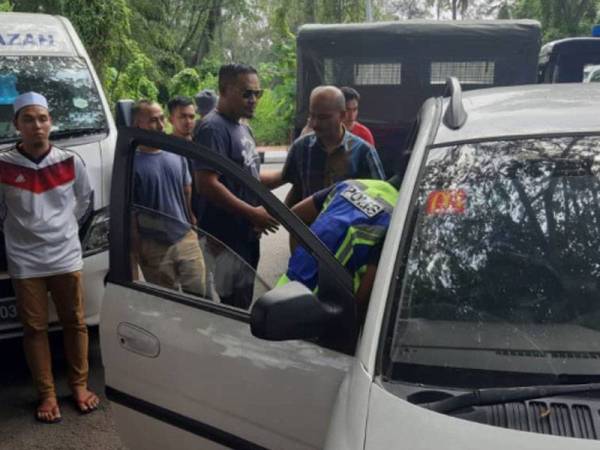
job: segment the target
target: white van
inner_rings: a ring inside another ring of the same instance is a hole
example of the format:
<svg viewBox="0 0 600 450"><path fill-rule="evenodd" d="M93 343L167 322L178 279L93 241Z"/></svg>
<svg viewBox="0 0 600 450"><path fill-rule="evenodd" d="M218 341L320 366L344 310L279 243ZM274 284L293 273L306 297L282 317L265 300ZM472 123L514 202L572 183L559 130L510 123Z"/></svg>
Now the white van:
<svg viewBox="0 0 600 450"><path fill-rule="evenodd" d="M80 234L84 255L84 277L86 308L86 322L90 325L97 325L104 288L104 279L108 266L107 248L108 244L108 204L111 174L116 135L116 129L99 80L88 55L71 23L64 17L37 14L15 13L1 13L0 18L0 150L13 145L20 137L12 125L13 113L12 104L16 96L24 92L35 91L47 97L53 121L51 140L58 146L72 150L82 157L87 169L94 196L92 207L82 224ZM0 340L21 335L21 326L18 320L12 283L6 271L3 237L0 241ZM57 323L55 312L51 309L50 323Z"/></svg>

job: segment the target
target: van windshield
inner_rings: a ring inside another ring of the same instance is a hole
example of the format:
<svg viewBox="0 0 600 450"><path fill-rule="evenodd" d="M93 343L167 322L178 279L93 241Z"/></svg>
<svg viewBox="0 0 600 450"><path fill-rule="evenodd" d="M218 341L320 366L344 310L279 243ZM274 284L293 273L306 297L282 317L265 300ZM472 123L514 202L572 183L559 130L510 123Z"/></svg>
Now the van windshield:
<svg viewBox="0 0 600 450"><path fill-rule="evenodd" d="M419 186L412 220L413 232L404 260L404 271L396 294L387 375L390 379L441 386L476 387L554 383L560 380L584 381L600 373L600 136L572 136L470 143L430 149Z"/></svg>
<svg viewBox="0 0 600 450"><path fill-rule="evenodd" d="M98 92L84 59L73 57L18 56L0 56L0 142L8 142L18 139L18 133L12 125L13 113L12 103L17 95L30 91L36 91L46 96L53 121L52 131L64 133L85 129L106 129L106 119Z"/></svg>

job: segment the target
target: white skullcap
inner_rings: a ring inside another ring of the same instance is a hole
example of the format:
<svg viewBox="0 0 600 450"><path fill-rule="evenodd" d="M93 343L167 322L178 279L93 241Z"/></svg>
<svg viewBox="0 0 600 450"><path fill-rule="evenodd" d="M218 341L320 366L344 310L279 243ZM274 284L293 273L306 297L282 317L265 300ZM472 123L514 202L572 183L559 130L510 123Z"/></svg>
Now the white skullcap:
<svg viewBox="0 0 600 450"><path fill-rule="evenodd" d="M39 106L48 109L48 104L46 98L42 95L38 93L34 92L28 92L20 95L16 98L13 104L14 113L15 115L23 108L29 106Z"/></svg>

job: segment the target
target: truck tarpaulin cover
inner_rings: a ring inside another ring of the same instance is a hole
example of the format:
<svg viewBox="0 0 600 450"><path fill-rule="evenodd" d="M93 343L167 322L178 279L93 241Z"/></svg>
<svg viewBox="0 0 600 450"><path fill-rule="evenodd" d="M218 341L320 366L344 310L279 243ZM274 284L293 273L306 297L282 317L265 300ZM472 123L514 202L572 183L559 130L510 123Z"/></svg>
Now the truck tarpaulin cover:
<svg viewBox="0 0 600 450"><path fill-rule="evenodd" d="M297 38L298 66L296 127L301 128L306 122L310 90L321 84L348 85L356 88L361 95L359 120L368 126L409 128L423 101L429 97L443 94L446 78L451 75L459 78L464 89L532 83L536 83L536 69L541 42L540 24L535 21L518 21L407 21L361 24L331 25L306 25L301 28Z"/></svg>

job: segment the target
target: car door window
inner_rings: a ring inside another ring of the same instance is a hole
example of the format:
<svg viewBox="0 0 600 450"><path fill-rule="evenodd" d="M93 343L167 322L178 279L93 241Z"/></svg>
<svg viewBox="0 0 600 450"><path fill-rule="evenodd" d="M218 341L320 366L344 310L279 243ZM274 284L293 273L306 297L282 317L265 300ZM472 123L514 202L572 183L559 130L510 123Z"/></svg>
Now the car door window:
<svg viewBox="0 0 600 450"><path fill-rule="evenodd" d="M146 154L138 148L133 161L133 192L130 217L132 238L132 245L130 251L132 280L155 287L166 289L198 299L207 300L247 310L254 301L273 287L283 272L289 256L288 246L280 244L286 237L279 237L279 248L272 252L266 252L266 259L275 257L278 261L271 261L262 269L269 283L235 250L205 229L203 225L207 221L202 212L209 210L206 199L195 191L192 203L201 204L195 212L190 209L184 192L190 189L195 175L192 161L168 150ZM163 171L157 172L154 162L146 163L148 159L159 159ZM287 236L287 232L283 227L278 234ZM247 238L259 240L259 234Z"/></svg>
<svg viewBox="0 0 600 450"><path fill-rule="evenodd" d="M183 155L174 143L178 142L163 135L160 150L145 151L134 143L130 144L131 156L129 195L117 201L124 201L130 235L128 240L123 240L122 259L127 262L122 265L124 278L138 286L155 289L206 305L208 302L247 311L255 301L278 284L284 283L289 257L289 231L298 243L313 254L316 248L329 259L331 279L349 277L346 271L316 237L302 225L302 229L283 223L275 235L261 235L252 229L252 225L239 215L216 210L210 199L196 192L191 205L187 195L198 176L197 166L219 174L222 182L238 192L244 191L245 201L254 207L266 206L265 200L247 184L246 175L223 174L223 168L199 157ZM271 213L281 222L281 216L298 220L280 201L272 199ZM220 232L220 226L231 229L232 225L239 235L233 242L226 242ZM246 248L260 245L260 257L258 263L247 255ZM322 258L315 258L317 270L321 270ZM223 215L215 227L215 211ZM287 188L275 194L283 200ZM112 275L117 273L120 262L114 265ZM307 239L312 239L312 246L306 246Z"/></svg>
<svg viewBox="0 0 600 450"><path fill-rule="evenodd" d="M233 291L246 285L253 285L252 299L256 299L273 287L273 283L268 283L239 255L224 243L198 226L189 223L173 217L169 217L157 210L134 203L132 207L131 222L136 225L139 234L137 252L132 258L132 278L137 282L173 290L177 292L218 303L231 304L228 299L233 295ZM169 228L185 230L183 236L178 236L175 241L167 239L162 241L152 237L153 232L160 236Z"/></svg>

